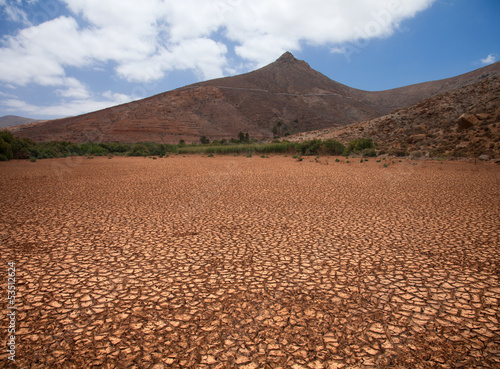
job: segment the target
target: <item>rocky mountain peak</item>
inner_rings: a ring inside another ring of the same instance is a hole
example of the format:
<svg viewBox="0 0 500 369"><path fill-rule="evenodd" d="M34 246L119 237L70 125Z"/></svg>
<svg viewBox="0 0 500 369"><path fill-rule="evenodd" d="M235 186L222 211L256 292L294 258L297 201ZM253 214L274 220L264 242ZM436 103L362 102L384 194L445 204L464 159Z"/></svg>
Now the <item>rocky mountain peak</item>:
<svg viewBox="0 0 500 369"><path fill-rule="evenodd" d="M299 60L295 58L293 54L287 51L276 60L277 63L294 63L299 62Z"/></svg>

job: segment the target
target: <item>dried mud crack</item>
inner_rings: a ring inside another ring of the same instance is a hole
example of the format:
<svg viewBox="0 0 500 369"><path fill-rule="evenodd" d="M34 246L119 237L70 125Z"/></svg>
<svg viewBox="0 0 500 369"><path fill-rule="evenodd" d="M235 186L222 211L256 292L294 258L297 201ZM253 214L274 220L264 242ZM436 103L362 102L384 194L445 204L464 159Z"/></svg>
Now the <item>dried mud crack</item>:
<svg viewBox="0 0 500 369"><path fill-rule="evenodd" d="M365 368L439 368L500 367L500 242L500 167L488 164L422 162L396 162L385 168L374 160L363 163L335 163L333 158L298 162L289 157L256 158L230 157L172 157L160 159L130 158L62 159L1 163L0 265L7 271L7 262L15 260L18 315L16 361L18 368ZM9 367L6 350L0 351L0 367ZM6 274L1 284L0 296L6 296ZM4 308L2 327L9 325Z"/></svg>

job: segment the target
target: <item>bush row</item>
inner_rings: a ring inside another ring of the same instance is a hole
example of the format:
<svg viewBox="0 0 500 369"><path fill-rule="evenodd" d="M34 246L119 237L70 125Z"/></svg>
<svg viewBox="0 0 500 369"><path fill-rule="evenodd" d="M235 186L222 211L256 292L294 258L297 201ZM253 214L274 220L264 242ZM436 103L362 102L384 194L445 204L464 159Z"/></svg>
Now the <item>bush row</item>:
<svg viewBox="0 0 500 369"><path fill-rule="evenodd" d="M332 139L322 140L315 139L298 143L286 141L274 141L270 143L262 143L252 142L244 136L242 140L216 141L210 144L194 145L187 145L182 141L177 145L146 142L134 143L109 142L103 143L84 143L78 144L65 141L54 141L42 143L37 143L29 139L15 137L8 131L0 131L0 161L15 159L29 159L33 161L38 159L73 156L93 156L116 155L139 156L164 156L170 154L269 154L328 155L348 155L355 153L365 156L377 156L372 139L361 139L350 142L346 148L342 143Z"/></svg>

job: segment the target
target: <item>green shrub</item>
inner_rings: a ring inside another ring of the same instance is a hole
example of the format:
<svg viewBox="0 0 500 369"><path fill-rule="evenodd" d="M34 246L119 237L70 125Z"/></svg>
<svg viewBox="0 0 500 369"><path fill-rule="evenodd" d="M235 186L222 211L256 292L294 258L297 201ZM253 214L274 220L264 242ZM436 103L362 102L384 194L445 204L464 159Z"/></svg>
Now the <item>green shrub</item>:
<svg viewBox="0 0 500 369"><path fill-rule="evenodd" d="M362 153L363 157L376 157L377 155L376 150L374 148L370 148L368 149L364 149Z"/></svg>
<svg viewBox="0 0 500 369"><path fill-rule="evenodd" d="M32 156L29 158L30 162L36 162L37 158L36 160L36 157Z"/></svg>
<svg viewBox="0 0 500 369"><path fill-rule="evenodd" d="M321 147L322 142L321 141L317 139L312 139L314 140L305 141L298 144L297 150L299 154L306 155L317 155Z"/></svg>
<svg viewBox="0 0 500 369"><path fill-rule="evenodd" d="M345 146L341 143L332 139L328 139L326 140L321 142L319 146L319 152L317 153L324 155L341 155L345 149Z"/></svg>
<svg viewBox="0 0 500 369"><path fill-rule="evenodd" d="M141 156L146 157L150 155L150 154L145 144L139 143L141 144L136 144L132 145L131 149L132 150L127 153L128 156Z"/></svg>
<svg viewBox="0 0 500 369"><path fill-rule="evenodd" d="M352 152L362 152L365 150L374 148L374 144L372 139L368 138L360 138L362 139L357 139L349 142L348 146L347 147L344 151L345 154L348 155Z"/></svg>
<svg viewBox="0 0 500 369"><path fill-rule="evenodd" d="M90 143L85 143L80 145L80 151L85 154L88 155L102 156L108 154L108 150L101 145L100 144ZM58 149L57 145L54 145L54 149L56 153L56 156L63 151L60 147Z"/></svg>
<svg viewBox="0 0 500 369"><path fill-rule="evenodd" d="M13 159L13 155L11 147L11 145L6 141L2 138L0 138L0 160L5 161L9 161L7 160Z"/></svg>
<svg viewBox="0 0 500 369"><path fill-rule="evenodd" d="M391 156L404 157L409 155L408 152L405 151L400 149L391 149L389 152L389 153Z"/></svg>

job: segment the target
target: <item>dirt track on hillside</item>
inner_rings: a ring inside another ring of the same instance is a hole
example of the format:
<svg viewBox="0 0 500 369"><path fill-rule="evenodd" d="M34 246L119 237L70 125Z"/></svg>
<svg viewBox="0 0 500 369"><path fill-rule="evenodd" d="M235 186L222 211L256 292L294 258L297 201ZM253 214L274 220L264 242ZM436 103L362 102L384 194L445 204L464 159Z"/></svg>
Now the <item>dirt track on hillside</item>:
<svg viewBox="0 0 500 369"><path fill-rule="evenodd" d="M352 367L409 368L500 367L500 239L500 166L482 164L397 161L335 162L333 158L305 158L301 163L290 157L172 157L155 160L144 158L76 158L0 163L0 246L2 307L7 305L7 262L16 262L17 313L16 360L18 368L279 368L348 368ZM3 309L1 338L7 337L7 309ZM8 367L7 352L0 351L0 367Z"/></svg>

